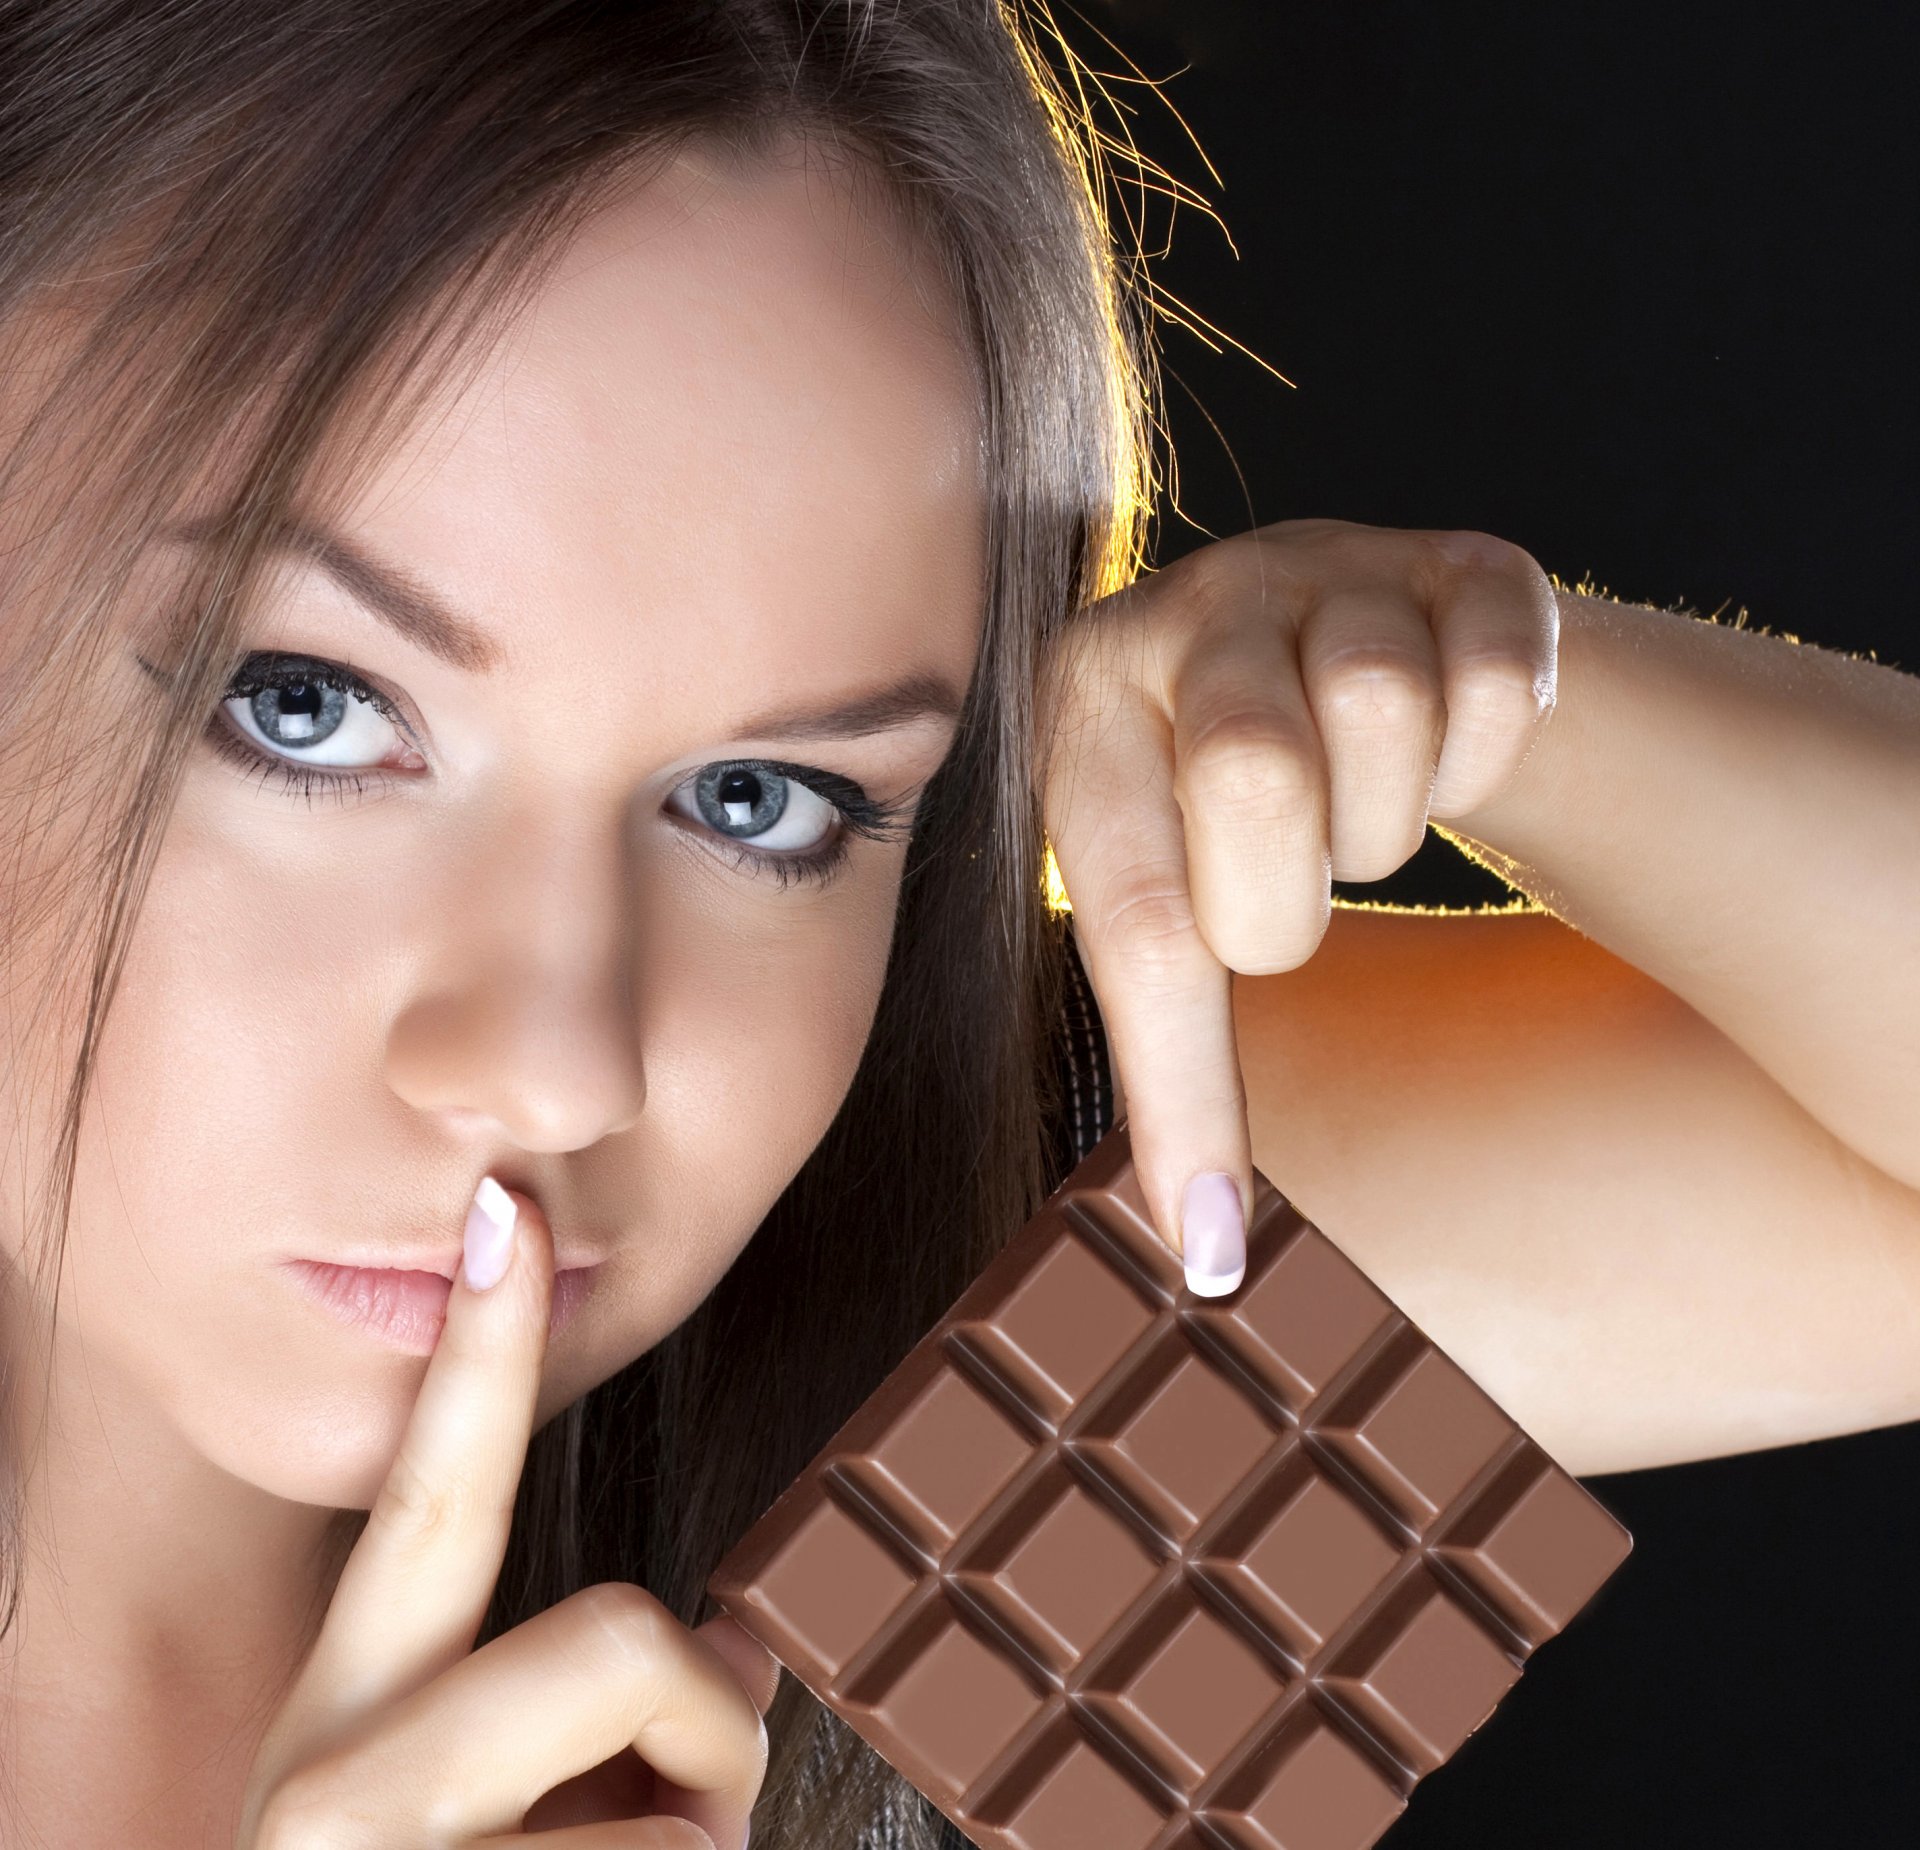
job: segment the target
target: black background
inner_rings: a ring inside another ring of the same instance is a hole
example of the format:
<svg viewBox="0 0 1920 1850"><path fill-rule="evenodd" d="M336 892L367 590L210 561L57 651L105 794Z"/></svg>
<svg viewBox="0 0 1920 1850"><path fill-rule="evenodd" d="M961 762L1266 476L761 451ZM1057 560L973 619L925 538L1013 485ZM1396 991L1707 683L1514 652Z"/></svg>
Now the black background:
<svg viewBox="0 0 1920 1850"><path fill-rule="evenodd" d="M1920 673L1920 594L1916 590L1916 103L1906 10L1890 5L1299 4L1294 0L1089 0L1056 11L1070 44L1101 71L1126 73L1122 52L1163 85L1109 84L1122 112L1095 111L1217 208L1240 255L1201 210L1146 201L1145 240L1161 285L1294 382L1164 323L1160 339L1182 514L1162 514L1156 562L1255 524L1313 514L1390 526L1478 528L1515 541L1566 582L1590 577L1624 599L1714 613ZM1920 1500L1920 1426L1591 1482L1637 1537L1631 1561L1449 1764L1424 1782L1386 1841L1395 1850L1920 1844L1917 1554L1910 1514ZM1341 894L1465 905L1507 891L1432 834L1400 873ZM1172 104L1220 171L1217 185L1167 105Z"/></svg>

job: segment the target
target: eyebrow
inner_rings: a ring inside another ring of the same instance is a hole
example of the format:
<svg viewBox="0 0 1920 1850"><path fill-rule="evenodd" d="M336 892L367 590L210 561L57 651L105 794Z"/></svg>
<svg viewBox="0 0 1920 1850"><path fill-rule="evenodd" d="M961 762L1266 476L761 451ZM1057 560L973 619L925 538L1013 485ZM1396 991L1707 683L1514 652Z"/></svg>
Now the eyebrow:
<svg viewBox="0 0 1920 1850"><path fill-rule="evenodd" d="M319 567L374 616L427 653L468 672L487 673L505 662L505 652L480 628L454 612L423 583L400 566L378 560L333 532L289 516L275 525L265 543L268 551L290 553ZM955 722L964 707L964 693L939 673L922 669L883 687L828 706L790 705L753 715L738 728L739 735L810 739L862 737L906 727L928 718ZM166 524L162 536L190 543L201 543L218 531L222 523L216 515Z"/></svg>
<svg viewBox="0 0 1920 1850"><path fill-rule="evenodd" d="M266 551L289 553L317 565L368 610L422 650L469 672L487 673L506 660L498 644L477 627L452 612L431 590L402 568L376 560L336 534L289 516L272 527L265 542ZM216 515L168 524L161 530L165 536L196 544L214 536L223 524Z"/></svg>

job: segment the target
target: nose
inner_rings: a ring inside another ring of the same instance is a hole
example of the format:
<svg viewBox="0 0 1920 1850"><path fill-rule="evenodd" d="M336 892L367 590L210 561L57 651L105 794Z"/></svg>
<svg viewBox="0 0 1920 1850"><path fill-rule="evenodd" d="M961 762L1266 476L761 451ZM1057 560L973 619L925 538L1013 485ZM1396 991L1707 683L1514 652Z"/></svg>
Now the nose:
<svg viewBox="0 0 1920 1850"><path fill-rule="evenodd" d="M517 975L440 991L411 1002L389 1036L388 1069L392 1090L419 1112L441 1115L469 1130L496 1127L516 1148L555 1153L585 1148L634 1124L644 1104L646 1089L643 1065L624 991L573 973L534 974L521 967Z"/></svg>
<svg viewBox="0 0 1920 1850"><path fill-rule="evenodd" d="M444 903L430 910L446 927L418 961L426 979L391 1020L385 1064L391 1089L415 1110L457 1122L465 1133L492 1134L527 1152L580 1150L634 1125L645 1103L646 1081L632 988L633 932L621 889L626 863L618 852L546 825L516 829L511 852L490 837L483 905ZM529 840L547 844L545 856L525 851Z"/></svg>

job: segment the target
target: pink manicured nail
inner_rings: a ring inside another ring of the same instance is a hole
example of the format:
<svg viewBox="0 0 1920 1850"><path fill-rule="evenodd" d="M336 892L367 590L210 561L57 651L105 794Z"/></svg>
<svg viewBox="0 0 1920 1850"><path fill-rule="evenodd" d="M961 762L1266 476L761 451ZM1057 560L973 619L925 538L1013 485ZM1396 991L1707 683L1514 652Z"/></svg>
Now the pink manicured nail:
<svg viewBox="0 0 1920 1850"><path fill-rule="evenodd" d="M1206 1172L1194 1176L1187 1185L1181 1210L1186 1282L1190 1291L1200 1296L1220 1296L1235 1290L1244 1278L1246 1259L1244 1219L1239 1190L1232 1177L1223 1172Z"/></svg>
<svg viewBox="0 0 1920 1850"><path fill-rule="evenodd" d="M490 1288L504 1275L510 1256L518 1204L494 1178L486 1176L479 1185L465 1223L463 1269L469 1288L477 1292Z"/></svg>

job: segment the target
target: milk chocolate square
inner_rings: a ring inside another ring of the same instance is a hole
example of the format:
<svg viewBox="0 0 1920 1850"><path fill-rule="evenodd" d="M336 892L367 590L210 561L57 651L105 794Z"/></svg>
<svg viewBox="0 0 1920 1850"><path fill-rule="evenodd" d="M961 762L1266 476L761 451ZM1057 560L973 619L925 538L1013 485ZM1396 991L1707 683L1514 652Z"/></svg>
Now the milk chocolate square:
<svg viewBox="0 0 1920 1850"><path fill-rule="evenodd" d="M1532 1651L1570 1622L1629 1552L1626 1531L1257 1172L1246 1281L1228 1298L1196 1298L1150 1223L1122 1123L1105 1138L720 1564L709 1589L725 1608L984 1850L1367 1850L1509 1690Z"/></svg>

